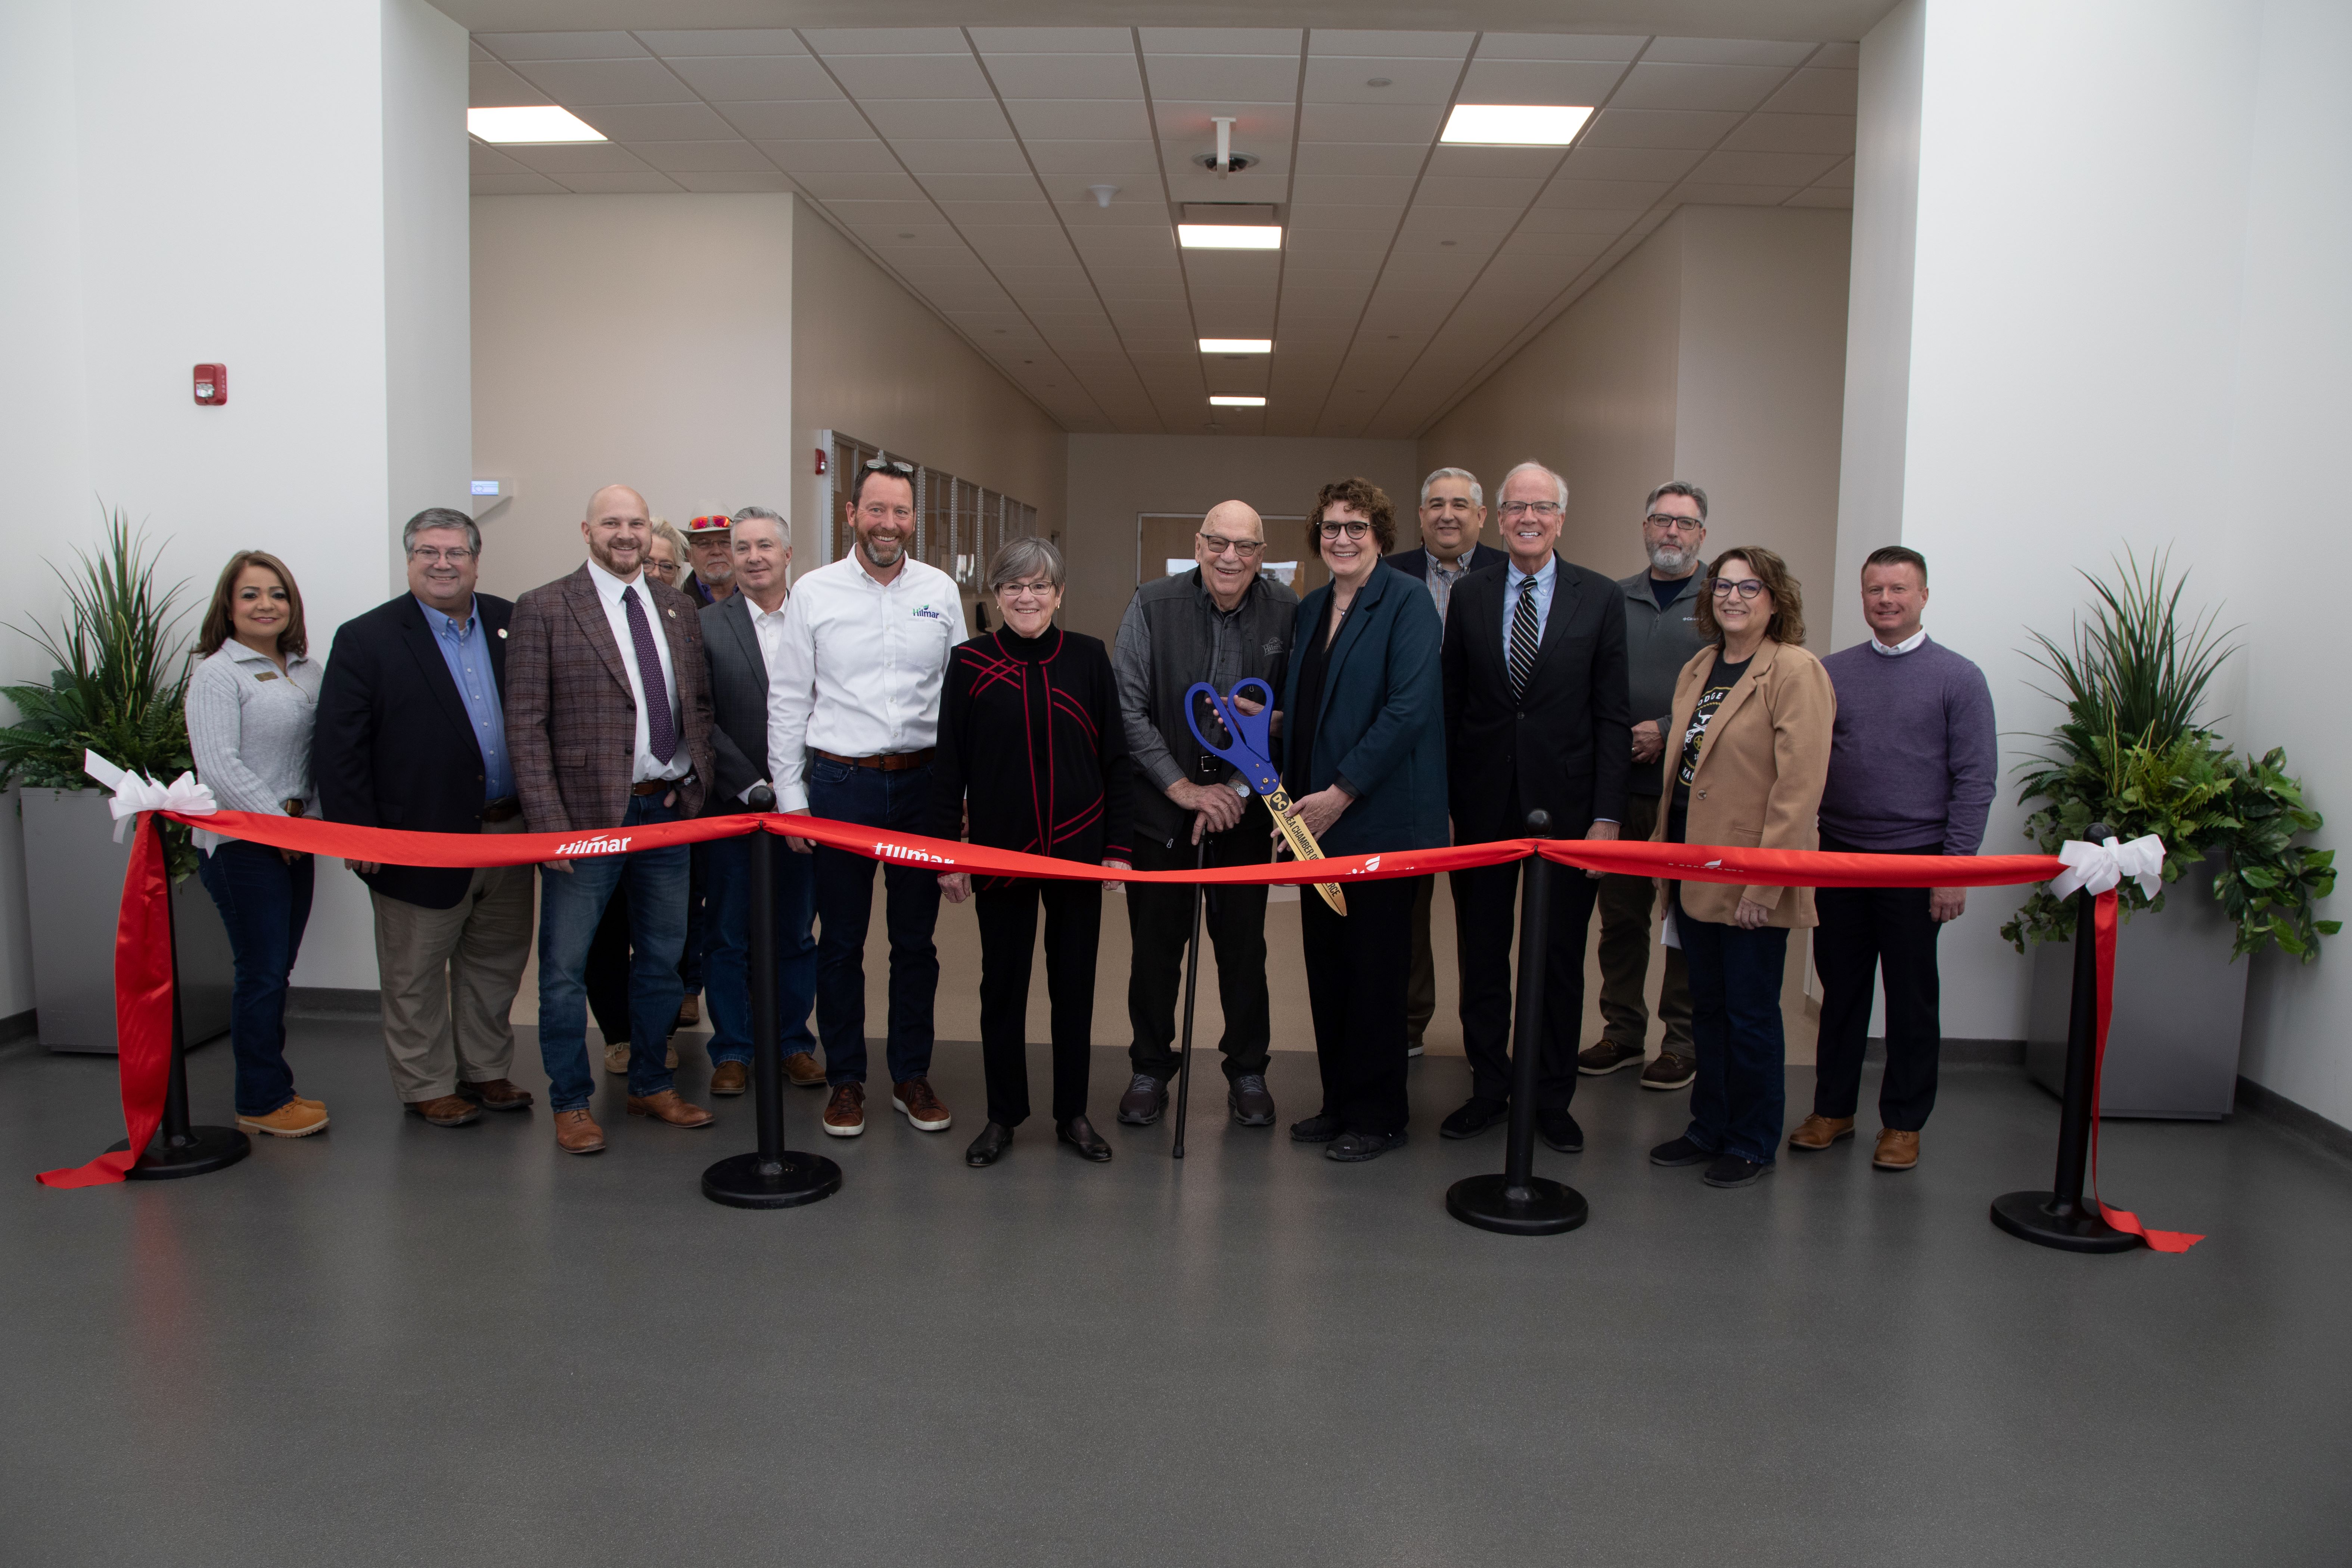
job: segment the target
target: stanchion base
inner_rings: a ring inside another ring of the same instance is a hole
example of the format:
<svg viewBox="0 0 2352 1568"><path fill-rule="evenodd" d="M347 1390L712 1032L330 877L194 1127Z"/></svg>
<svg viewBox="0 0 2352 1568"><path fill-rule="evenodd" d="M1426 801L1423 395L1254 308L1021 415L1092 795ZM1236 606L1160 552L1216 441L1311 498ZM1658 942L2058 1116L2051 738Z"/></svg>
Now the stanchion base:
<svg viewBox="0 0 2352 1568"><path fill-rule="evenodd" d="M842 1173L835 1161L801 1152L785 1151L774 1163L765 1165L757 1152L723 1159L706 1169L701 1183L703 1195L715 1203L741 1208L772 1209L801 1205L824 1199L841 1188Z"/></svg>
<svg viewBox="0 0 2352 1568"><path fill-rule="evenodd" d="M1463 1223L1500 1234L1526 1236L1559 1234L1580 1226L1589 1218L1589 1205L1583 1196L1573 1189L1549 1179L1532 1176L1520 1194L1510 1196L1504 1173L1466 1177L1449 1187L1445 1202L1450 1214Z"/></svg>
<svg viewBox="0 0 2352 1568"><path fill-rule="evenodd" d="M2021 1239L2050 1247L2081 1253L2107 1254L2132 1250L2144 1245L2140 1237L2108 1226L2092 1209L2063 1216L2053 1213L2053 1192L2021 1192L2007 1193L1992 1201L1990 1218L2000 1229Z"/></svg>
<svg viewBox="0 0 2352 1568"><path fill-rule="evenodd" d="M127 1180L164 1180L202 1174L223 1169L244 1159L251 1151L251 1142L243 1131L231 1127L191 1126L184 1141L167 1144L160 1132L125 1174ZM109 1152L125 1151L129 1146L127 1138L110 1144Z"/></svg>

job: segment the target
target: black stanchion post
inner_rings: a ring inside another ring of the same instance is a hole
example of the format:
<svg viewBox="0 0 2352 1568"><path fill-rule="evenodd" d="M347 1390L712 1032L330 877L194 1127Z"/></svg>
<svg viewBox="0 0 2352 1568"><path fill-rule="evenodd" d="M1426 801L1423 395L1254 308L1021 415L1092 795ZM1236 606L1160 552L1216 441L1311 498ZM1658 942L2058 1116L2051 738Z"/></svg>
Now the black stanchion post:
<svg viewBox="0 0 2352 1568"><path fill-rule="evenodd" d="M782 1208L816 1202L837 1191L843 1179L838 1166L828 1158L785 1149L782 1121L783 1076L781 1060L781 1011L776 959L775 856L780 851L776 836L762 829L754 833L750 849L748 940L757 1151L719 1161L708 1168L702 1178L702 1194L713 1202L741 1208ZM753 790L750 804L761 813L774 809L773 793L762 787Z"/></svg>
<svg viewBox="0 0 2352 1568"><path fill-rule="evenodd" d="M2094 895L2086 889L2076 895L2067 1056L2053 1190L2009 1192L1992 1201L1990 1216L1997 1226L2020 1238L2055 1248L2085 1253L2115 1253L2141 1247L2141 1237L2109 1226L2084 1194L2095 1108L2096 1061L2096 963ZM2105 825L2092 825L2084 837L2095 844L2110 836Z"/></svg>
<svg viewBox="0 0 2352 1568"><path fill-rule="evenodd" d="M173 974L171 1056L163 1120L152 1141L125 1174L129 1180L163 1180L194 1175L222 1169L245 1158L252 1148L247 1135L235 1127L191 1126L185 1061L186 1044L177 961L176 931L166 861L166 925ZM158 857L165 855L162 815L151 811L135 831L154 833ZM128 1149L128 1138L112 1144L111 1152Z"/></svg>
<svg viewBox="0 0 2352 1568"><path fill-rule="evenodd" d="M1192 922L1188 952L1177 1101L1171 1158L1181 1160L1185 1156L1184 1140L1188 1108L1199 963L1206 895L1205 886L1196 881L1192 886ZM1207 786L1219 783L1223 763L1214 755L1203 755L1197 765L1198 782ZM1209 846L1205 830L1196 848L1196 871L1204 869Z"/></svg>
<svg viewBox="0 0 2352 1568"><path fill-rule="evenodd" d="M1533 1174L1536 1115L1549 940L1550 862L1537 854L1525 863L1513 1043L1513 1081L1504 1173L1465 1178L1449 1187L1446 1201L1449 1213L1465 1224L1507 1235L1549 1235L1577 1228L1589 1218L1589 1205L1581 1194L1566 1185ZM1549 814L1538 810L1527 817L1530 835L1539 839L1551 837Z"/></svg>

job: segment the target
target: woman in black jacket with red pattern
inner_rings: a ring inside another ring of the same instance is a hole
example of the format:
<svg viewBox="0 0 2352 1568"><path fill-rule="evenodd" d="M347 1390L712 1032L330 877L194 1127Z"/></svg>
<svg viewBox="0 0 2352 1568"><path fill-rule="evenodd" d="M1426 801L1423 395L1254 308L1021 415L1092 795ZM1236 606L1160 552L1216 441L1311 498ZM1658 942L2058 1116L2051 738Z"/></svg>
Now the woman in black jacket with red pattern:
<svg viewBox="0 0 2352 1568"><path fill-rule="evenodd" d="M933 774L934 837L959 839L968 820L971 843L1127 870L1132 781L1111 666L1103 643L1055 626L1066 573L1059 551L1045 540L1020 538L1001 548L991 564L987 586L1001 614L1001 629L971 638L952 650L946 676ZM967 1151L969 1165L992 1165L1011 1146L1014 1129L1029 1113L1024 1023L1039 902L1044 904L1057 1138L1091 1161L1108 1161L1112 1152L1086 1117L1103 882L982 876L976 889L982 955L981 1024L990 1121ZM971 873L941 875L942 894L955 903L976 895Z"/></svg>

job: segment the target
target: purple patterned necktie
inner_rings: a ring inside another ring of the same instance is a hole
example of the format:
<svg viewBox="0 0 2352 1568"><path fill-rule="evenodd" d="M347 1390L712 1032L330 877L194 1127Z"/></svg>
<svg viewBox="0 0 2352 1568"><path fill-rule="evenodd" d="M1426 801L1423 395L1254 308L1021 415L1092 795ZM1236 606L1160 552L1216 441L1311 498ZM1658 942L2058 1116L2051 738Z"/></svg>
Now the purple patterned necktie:
<svg viewBox="0 0 2352 1568"><path fill-rule="evenodd" d="M634 585L625 588L623 599L633 640L641 683L647 705L648 732L653 755L665 764L671 761L677 748L676 728L654 634Z"/></svg>

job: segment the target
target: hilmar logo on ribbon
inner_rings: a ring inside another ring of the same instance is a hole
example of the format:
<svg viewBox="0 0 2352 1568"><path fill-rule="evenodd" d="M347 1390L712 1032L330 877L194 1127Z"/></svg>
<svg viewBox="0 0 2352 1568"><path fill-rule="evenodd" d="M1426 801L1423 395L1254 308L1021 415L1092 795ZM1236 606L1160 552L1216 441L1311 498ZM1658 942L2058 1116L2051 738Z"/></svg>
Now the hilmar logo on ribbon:
<svg viewBox="0 0 2352 1568"><path fill-rule="evenodd" d="M561 857L605 855L625 852L630 842L630 835L624 834L613 837L599 835L584 839L569 842L559 847Z"/></svg>

